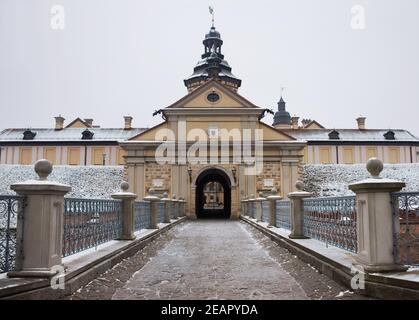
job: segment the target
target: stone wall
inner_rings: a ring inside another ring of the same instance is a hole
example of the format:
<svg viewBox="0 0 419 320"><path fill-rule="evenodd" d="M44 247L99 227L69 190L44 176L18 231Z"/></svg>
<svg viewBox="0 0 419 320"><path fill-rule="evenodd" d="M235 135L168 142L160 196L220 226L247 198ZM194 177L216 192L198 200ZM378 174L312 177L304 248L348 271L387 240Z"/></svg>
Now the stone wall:
<svg viewBox="0 0 419 320"><path fill-rule="evenodd" d="M157 190L160 190L170 192L171 184L171 165L168 164L164 165L160 165L156 163L147 163L145 166L145 188L146 194L149 189L153 187ZM163 179L163 187L154 187L152 181L156 179Z"/></svg>
<svg viewBox="0 0 419 320"><path fill-rule="evenodd" d="M369 175L363 163L358 165L306 165L302 167L301 178L307 191L311 192L316 196L335 196L354 195L348 188L348 184L368 178ZM385 164L384 169L381 176L385 178L393 179L405 182L407 186L403 191L419 191L419 164L407 164L389 165Z"/></svg>
<svg viewBox="0 0 419 320"><path fill-rule="evenodd" d="M263 165L263 170L262 174L258 175L256 179L256 187L258 192L263 191L269 191L273 188L271 187L265 187L264 184L264 180L267 179L273 179L275 188L280 192L281 186L281 166L280 162L264 162Z"/></svg>

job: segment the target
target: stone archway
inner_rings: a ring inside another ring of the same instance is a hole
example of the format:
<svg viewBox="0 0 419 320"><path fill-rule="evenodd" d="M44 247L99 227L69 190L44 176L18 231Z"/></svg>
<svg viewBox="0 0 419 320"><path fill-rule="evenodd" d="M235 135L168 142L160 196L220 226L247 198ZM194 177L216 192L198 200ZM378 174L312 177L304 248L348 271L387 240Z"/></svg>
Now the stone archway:
<svg viewBox="0 0 419 320"><path fill-rule="evenodd" d="M229 176L224 171L217 168L210 168L201 172L197 177L195 183L196 186L195 197L196 218L214 218L229 219L231 215L231 191L232 185Z"/></svg>

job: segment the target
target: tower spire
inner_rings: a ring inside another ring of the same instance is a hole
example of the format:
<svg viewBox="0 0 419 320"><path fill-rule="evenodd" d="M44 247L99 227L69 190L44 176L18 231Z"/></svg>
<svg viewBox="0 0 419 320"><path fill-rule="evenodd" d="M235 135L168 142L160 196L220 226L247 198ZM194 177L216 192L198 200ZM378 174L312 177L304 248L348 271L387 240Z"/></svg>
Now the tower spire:
<svg viewBox="0 0 419 320"><path fill-rule="evenodd" d="M212 17L212 28L215 28L215 19L214 8L211 6L209 6L209 11Z"/></svg>

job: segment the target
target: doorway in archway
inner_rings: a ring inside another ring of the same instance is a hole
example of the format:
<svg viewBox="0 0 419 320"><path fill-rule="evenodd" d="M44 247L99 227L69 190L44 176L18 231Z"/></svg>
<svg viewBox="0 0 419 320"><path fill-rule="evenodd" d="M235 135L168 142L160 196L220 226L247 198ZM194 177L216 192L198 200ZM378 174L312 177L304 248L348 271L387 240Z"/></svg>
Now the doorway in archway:
<svg viewBox="0 0 419 320"><path fill-rule="evenodd" d="M231 212L231 185L229 177L221 170L213 168L206 170L200 174L196 181L196 217L202 219L208 218L213 219L215 218L226 219L230 218Z"/></svg>

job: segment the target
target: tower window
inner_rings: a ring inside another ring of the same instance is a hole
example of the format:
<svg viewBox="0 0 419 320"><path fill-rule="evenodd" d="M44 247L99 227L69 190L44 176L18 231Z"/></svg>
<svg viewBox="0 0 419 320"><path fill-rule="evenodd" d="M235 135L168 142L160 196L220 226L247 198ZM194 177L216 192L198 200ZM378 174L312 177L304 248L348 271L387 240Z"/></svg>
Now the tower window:
<svg viewBox="0 0 419 320"><path fill-rule="evenodd" d="M213 92L209 94L208 93L207 99L209 102L214 103L218 101L219 101L220 97L219 94L218 94L214 92Z"/></svg>

